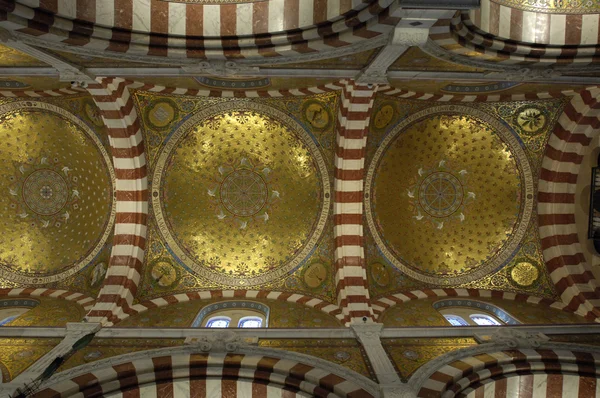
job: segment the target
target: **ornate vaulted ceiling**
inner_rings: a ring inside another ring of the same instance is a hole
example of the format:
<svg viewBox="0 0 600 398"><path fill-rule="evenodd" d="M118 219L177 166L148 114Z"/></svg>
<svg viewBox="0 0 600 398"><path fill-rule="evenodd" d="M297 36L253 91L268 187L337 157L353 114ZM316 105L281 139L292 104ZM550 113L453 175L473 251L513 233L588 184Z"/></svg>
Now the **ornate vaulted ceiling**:
<svg viewBox="0 0 600 398"><path fill-rule="evenodd" d="M7 17L0 20L5 46L0 47L1 82L0 179L4 230L0 237L0 283L7 288L45 287L76 292L110 301L125 301L123 314L111 315L113 324L144 306L182 294L208 300L228 295L301 297L315 305L336 307L328 313L347 323L351 305L364 305L370 317L388 297L406 291L446 288L511 292L558 300L563 296L548 249L546 219L538 215L540 180L548 181L549 145L572 113L572 99L596 81L597 6L594 2L567 6L565 2L482 1L479 9L416 10L395 1L360 2L342 1L152 1L125 1L121 10L99 4L92 10L78 3L73 9L50 2L18 2L1 6ZM551 34L527 28L529 19L550 19ZM564 29L566 20L583 28L578 39ZM101 305L93 317L107 316Z"/></svg>

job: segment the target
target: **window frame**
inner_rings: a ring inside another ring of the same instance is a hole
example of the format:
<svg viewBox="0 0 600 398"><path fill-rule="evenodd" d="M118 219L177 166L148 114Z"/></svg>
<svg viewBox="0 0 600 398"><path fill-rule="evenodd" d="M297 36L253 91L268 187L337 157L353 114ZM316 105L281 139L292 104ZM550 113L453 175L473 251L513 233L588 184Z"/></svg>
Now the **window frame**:
<svg viewBox="0 0 600 398"><path fill-rule="evenodd" d="M501 321L490 315L486 314L478 313L474 313L476 314L470 314L469 317L473 322L477 324L477 326L502 326L503 324ZM481 324L474 318L481 318L486 319L492 323L493 324Z"/></svg>
<svg viewBox="0 0 600 398"><path fill-rule="evenodd" d="M245 316L239 319L237 327L240 328L250 328L252 327L248 327L242 326L242 323L248 321L254 320L259 322L259 326L254 328L262 328L263 323L263 319L262 318L258 316L251 315L249 316Z"/></svg>
<svg viewBox="0 0 600 398"><path fill-rule="evenodd" d="M220 329L224 329L229 328L229 326L231 322L231 318L223 315L215 315L217 316L210 317L206 322L206 328ZM211 323L215 322L219 322L217 321L226 321L227 325L223 327L219 326L212 326Z"/></svg>
<svg viewBox="0 0 600 398"><path fill-rule="evenodd" d="M452 314L442 314L447 321L453 326L457 327L466 326L472 326L462 317L458 315ZM450 318L451 318L459 322L460 323L456 325L451 322Z"/></svg>

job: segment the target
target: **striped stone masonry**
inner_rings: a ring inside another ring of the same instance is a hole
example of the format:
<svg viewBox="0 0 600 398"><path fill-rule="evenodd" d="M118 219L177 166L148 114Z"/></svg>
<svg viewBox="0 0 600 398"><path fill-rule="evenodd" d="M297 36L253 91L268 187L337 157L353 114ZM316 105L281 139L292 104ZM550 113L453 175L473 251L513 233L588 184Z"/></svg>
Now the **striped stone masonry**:
<svg viewBox="0 0 600 398"><path fill-rule="evenodd" d="M347 380L331 371L291 359L283 359L274 356L220 353L193 353L174 355L155 351L154 355L127 361L111 360L112 364L83 373L71 372L74 376L53 383L32 396L36 398L56 398L105 396L134 398L150 396L163 397L233 398L238 397L273 397L292 398L297 397L342 398L370 398L374 396L366 391L354 380ZM274 395L266 395L267 391Z"/></svg>
<svg viewBox="0 0 600 398"><path fill-rule="evenodd" d="M582 160L593 138L598 136L600 125L600 88L592 88L581 92L571 100L560 117L548 142L540 173L538 192L538 219L543 255L551 277L562 300L573 312L584 313L587 319L597 319L600 315L600 291L589 266L586 261L578 237L575 219L575 197L577 178Z"/></svg>
<svg viewBox="0 0 600 398"><path fill-rule="evenodd" d="M551 308L562 311L573 312L566 304L546 298L536 297L521 293L517 293L478 289L461 289L446 288L442 289L427 289L402 292L372 300L372 308L378 320L385 311L394 306L413 300L433 298L462 297L475 299L480 298L511 300L533 304ZM585 316L587 313L577 312L578 315Z"/></svg>
<svg viewBox="0 0 600 398"><path fill-rule="evenodd" d="M376 90L365 85L359 85L352 81L342 81L344 88L342 88L336 128L336 150L334 166L334 196L335 276L338 304L342 308L345 323L362 322L363 317L373 319L373 311L370 302L366 272L363 233L363 192L365 169L365 152L368 128Z"/></svg>
<svg viewBox="0 0 600 398"><path fill-rule="evenodd" d="M107 51L115 54L177 59L193 58L198 59L257 59L281 56L294 56L341 48L380 37L391 31L400 19L394 15L400 8L393 0L356 1L352 0L277 0L238 4L209 5L187 4L157 0L90 0L83 2L67 0L32 0L18 3L12 1L0 3L0 26L30 40L44 40L49 47L79 47L99 55Z"/></svg>
<svg viewBox="0 0 600 398"><path fill-rule="evenodd" d="M593 66L598 64L596 53L597 40L589 45L550 45L520 42L492 35L478 28L471 19L469 12L457 13L452 19L440 19L430 30L430 41L422 48L427 52L440 56L440 52L452 57L452 62L473 66L473 62L479 62L480 67L486 64L496 67L498 64L513 68L526 68L530 66L540 67L545 65L570 66ZM542 76L545 72L551 77L552 69L538 71ZM524 81L528 78L523 76Z"/></svg>
<svg viewBox="0 0 600 398"><path fill-rule="evenodd" d="M599 28L600 14L569 14L547 13L515 9L490 0L481 0L481 8L469 11L470 18L477 27L485 32L495 36L520 42L556 45L560 46L567 45L594 45L600 42L600 33Z"/></svg>
<svg viewBox="0 0 600 398"><path fill-rule="evenodd" d="M593 352L581 352L555 349L515 349L476 355L451 362L439 368L428 378L418 392L418 397L423 398L458 397L481 398L487 397L502 398L518 397L523 398L545 397L592 398L600 396L600 385L597 381L600 362L600 355Z"/></svg>
<svg viewBox="0 0 600 398"><path fill-rule="evenodd" d="M148 191L146 163L140 122L127 86L136 86L130 82L116 78L99 79L99 84L90 85L88 89L100 111L108 132L116 178L116 217L112 251L105 279L95 305L87 316L88 321L101 323L105 326L109 326L126 316L136 294L144 259L144 251L146 244L146 231L148 208Z"/></svg>
<svg viewBox="0 0 600 398"><path fill-rule="evenodd" d="M94 303L94 299L81 293L62 290L43 288L8 288L0 289L0 297L47 297L66 300L75 302L83 307L87 311L91 309Z"/></svg>
<svg viewBox="0 0 600 398"><path fill-rule="evenodd" d="M264 299L291 302L317 309L342 321L343 317L342 311L338 306L314 297L299 294L270 291L226 290L209 290L211 291L190 292L166 296L145 301L130 307L129 316L152 309L189 301L198 300L221 299L225 300L232 299Z"/></svg>

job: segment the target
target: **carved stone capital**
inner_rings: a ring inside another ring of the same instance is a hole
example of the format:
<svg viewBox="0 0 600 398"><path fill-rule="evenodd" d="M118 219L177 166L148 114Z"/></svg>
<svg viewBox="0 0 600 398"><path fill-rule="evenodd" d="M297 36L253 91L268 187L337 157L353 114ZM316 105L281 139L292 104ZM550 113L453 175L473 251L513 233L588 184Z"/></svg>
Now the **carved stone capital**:
<svg viewBox="0 0 600 398"><path fill-rule="evenodd" d="M91 333L95 333L99 331L102 327L101 323L74 322L68 322L66 325L67 332L66 335L68 337L75 336L80 337Z"/></svg>
<svg viewBox="0 0 600 398"><path fill-rule="evenodd" d="M475 334L475 339L481 343L494 343L507 346L510 348L536 348L540 347L542 343L549 341L549 337L541 333L536 333L512 329L498 328L490 335L484 335L483 333Z"/></svg>
<svg viewBox="0 0 600 398"><path fill-rule="evenodd" d="M367 68L362 71L354 80L359 84L364 84L385 85L389 84L387 74L387 70L383 69Z"/></svg>
<svg viewBox="0 0 600 398"><path fill-rule="evenodd" d="M397 26L394 30L391 39L390 44L394 45L403 46L419 46L423 45L427 42L429 35L429 29L427 28L412 27L406 26Z"/></svg>
<svg viewBox="0 0 600 398"><path fill-rule="evenodd" d="M358 339L360 340L363 345L371 341L377 342L377 344L381 344L379 339L383 328L383 324L377 323L355 323L350 325L351 328Z"/></svg>
<svg viewBox="0 0 600 398"><path fill-rule="evenodd" d="M417 398L416 392L412 389L410 385L400 382L389 384L388 385L382 384L381 387L383 398Z"/></svg>
<svg viewBox="0 0 600 398"><path fill-rule="evenodd" d="M12 32L6 29L2 28L0 28L0 42L5 44L15 40L13 35Z"/></svg>
<svg viewBox="0 0 600 398"><path fill-rule="evenodd" d="M202 352L231 352L238 351L242 347L257 344L259 338L248 338L244 339L233 331L225 330L196 337L189 337L185 339L184 344L195 346Z"/></svg>

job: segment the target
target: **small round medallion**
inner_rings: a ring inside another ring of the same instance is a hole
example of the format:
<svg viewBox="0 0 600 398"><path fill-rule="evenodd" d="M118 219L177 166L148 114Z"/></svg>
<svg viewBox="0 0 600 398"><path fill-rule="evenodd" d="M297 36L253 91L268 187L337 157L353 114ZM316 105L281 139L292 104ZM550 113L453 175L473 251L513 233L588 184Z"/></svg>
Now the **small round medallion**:
<svg viewBox="0 0 600 398"><path fill-rule="evenodd" d="M434 217L446 217L451 215L460 207L463 197L463 189L458 179L450 173L444 172L434 172L423 180L419 188L419 202L424 210L430 215Z"/></svg>
<svg viewBox="0 0 600 398"><path fill-rule="evenodd" d="M517 110L515 120L516 123L520 128L523 133L530 135L534 135L540 133L544 129L546 125L548 120L542 111L542 110L536 107L529 106L525 106Z"/></svg>
<svg viewBox="0 0 600 398"><path fill-rule="evenodd" d="M518 285L525 286L530 286L537 280L539 276L539 272L538 268L529 262L520 262L515 265L511 271L511 277Z"/></svg>
<svg viewBox="0 0 600 398"><path fill-rule="evenodd" d="M176 114L176 110L171 102L162 101L155 104L148 112L148 122L155 127L159 128L163 128L167 126L175 118Z"/></svg>
<svg viewBox="0 0 600 398"><path fill-rule="evenodd" d="M304 274L304 281L307 286L312 289L317 288L321 286L325 280L327 276L327 271L325 267L322 263L314 263L309 265Z"/></svg>
<svg viewBox="0 0 600 398"><path fill-rule="evenodd" d="M321 102L315 101L308 101L304 106L304 115L309 123L315 128L319 130L324 130L330 125L331 119L329 112L325 108Z"/></svg>
<svg viewBox="0 0 600 398"><path fill-rule="evenodd" d="M374 120L374 125L376 129L382 129L388 126L392 120L394 116L394 109L392 105L389 104L382 106L376 114Z"/></svg>
<svg viewBox="0 0 600 398"><path fill-rule="evenodd" d="M387 268L383 264L379 263L375 263L371 265L371 274L374 280L379 286L384 287L388 285L390 281L390 276Z"/></svg>
<svg viewBox="0 0 600 398"><path fill-rule="evenodd" d="M241 217L251 216L259 212L267 202L268 196L268 189L266 184L259 174L247 169L241 169L233 172L226 177L221 185L220 198L223 205L226 209L235 215Z"/></svg>
<svg viewBox="0 0 600 398"><path fill-rule="evenodd" d="M176 282L177 278L177 272L173 265L166 261L160 261L155 263L151 270L151 277L159 286L164 287L168 287L172 285Z"/></svg>
<svg viewBox="0 0 600 398"><path fill-rule="evenodd" d="M65 205L69 198L69 192L67 183L60 174L52 170L46 169L43 169L32 172L26 179L23 186L23 198L25 203L30 210L40 215L52 215L58 213Z"/></svg>

